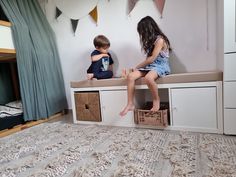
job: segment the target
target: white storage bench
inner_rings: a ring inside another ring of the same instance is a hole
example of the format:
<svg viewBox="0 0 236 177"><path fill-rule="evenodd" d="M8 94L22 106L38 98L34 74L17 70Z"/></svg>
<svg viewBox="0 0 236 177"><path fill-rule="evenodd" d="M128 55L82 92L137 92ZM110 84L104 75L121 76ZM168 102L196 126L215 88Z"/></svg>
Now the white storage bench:
<svg viewBox="0 0 236 177"><path fill-rule="evenodd" d="M169 109L170 113L169 124L165 129L174 130L183 130L199 132L219 133L223 133L222 92L222 82L223 76L222 72L201 72L197 73L172 74L163 78L159 78L157 81L161 102L169 102ZM120 117L119 113L126 104L127 102L127 94L126 79L114 78L115 79L97 80L87 80L75 82L71 82L71 94L73 117L74 123L93 124L116 126L141 127L150 128L158 128L158 127L143 125L138 125L134 123L134 114L131 110L125 117ZM136 80L135 103L136 107L139 108L145 103L152 100L150 92L143 79ZM78 104L79 100L77 96L84 93L93 93L98 94L99 100L91 99L88 98L83 100L85 109L82 115L86 114L86 112L93 115L93 120L86 121L83 117L78 117L78 110L81 110L81 105Z"/></svg>

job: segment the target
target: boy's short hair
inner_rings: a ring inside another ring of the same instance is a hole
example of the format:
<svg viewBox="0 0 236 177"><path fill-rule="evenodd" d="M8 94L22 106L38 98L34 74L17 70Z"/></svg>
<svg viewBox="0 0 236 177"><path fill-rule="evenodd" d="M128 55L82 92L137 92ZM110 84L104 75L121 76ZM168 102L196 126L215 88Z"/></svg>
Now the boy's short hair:
<svg viewBox="0 0 236 177"><path fill-rule="evenodd" d="M101 48L110 47L110 42L108 38L103 35L99 35L95 37L93 41L95 47L98 48L96 47Z"/></svg>

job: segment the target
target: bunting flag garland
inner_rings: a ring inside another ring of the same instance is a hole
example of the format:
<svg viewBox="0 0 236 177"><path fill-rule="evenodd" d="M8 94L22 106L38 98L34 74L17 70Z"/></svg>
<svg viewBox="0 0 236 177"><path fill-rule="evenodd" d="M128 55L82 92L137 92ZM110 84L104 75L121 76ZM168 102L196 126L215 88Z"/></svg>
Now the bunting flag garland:
<svg viewBox="0 0 236 177"><path fill-rule="evenodd" d="M161 19L162 18L163 10L164 10L165 0L154 0L157 8L161 15Z"/></svg>
<svg viewBox="0 0 236 177"><path fill-rule="evenodd" d="M128 14L130 14L132 10L133 10L135 6L138 1L139 0L129 0L128 3Z"/></svg>
<svg viewBox="0 0 236 177"><path fill-rule="evenodd" d="M82 18L83 18L88 15L91 17L96 24L97 26L98 22L98 9L97 7L99 0L94 1L94 0L81 1L75 0L64 0L66 1L61 0L57 2L59 4L56 4L56 11L55 18L58 19L58 18L62 13L69 18L70 18L71 23L74 34L75 34L78 24L79 20ZM160 14L161 14L161 19L162 17L165 4L165 0L153 0ZM128 13L129 15L134 8L139 0L128 0ZM83 7L86 5L86 8L83 8L79 11L72 7L75 7L75 5ZM110 0L107 1L110 2ZM48 0L43 0L46 1Z"/></svg>
<svg viewBox="0 0 236 177"><path fill-rule="evenodd" d="M75 35L75 31L76 31L79 19L71 19L72 28L74 32Z"/></svg>
<svg viewBox="0 0 236 177"><path fill-rule="evenodd" d="M56 20L62 13L56 6L56 18L55 16Z"/></svg>
<svg viewBox="0 0 236 177"><path fill-rule="evenodd" d="M97 7L96 5L89 13L89 14L94 21L95 21L96 25L97 25L98 20L98 16ZM78 23L80 19L71 19L73 18L70 19L72 27L74 34L75 34L78 24ZM62 13L62 12L57 6L56 9L56 14L55 18L57 19Z"/></svg>
<svg viewBox="0 0 236 177"><path fill-rule="evenodd" d="M97 5L89 14L96 23L97 25L98 16L97 9Z"/></svg>
<svg viewBox="0 0 236 177"><path fill-rule="evenodd" d="M55 18L58 19L58 17L62 14L64 15L62 16L69 18L74 35L78 26L79 21L83 18L90 16L92 19L96 24L97 26L98 20L98 12L97 8L98 2L101 0L88 0L84 1L80 0L58 0L54 3L56 3L56 13Z"/></svg>

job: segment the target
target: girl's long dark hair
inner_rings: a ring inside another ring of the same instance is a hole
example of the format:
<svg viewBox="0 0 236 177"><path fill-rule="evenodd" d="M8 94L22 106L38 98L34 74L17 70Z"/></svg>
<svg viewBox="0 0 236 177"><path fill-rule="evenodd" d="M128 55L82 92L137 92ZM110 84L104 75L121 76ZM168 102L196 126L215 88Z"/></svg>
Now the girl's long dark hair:
<svg viewBox="0 0 236 177"><path fill-rule="evenodd" d="M170 43L168 39L164 33L161 30L158 26L157 24L152 17L148 16L142 18L139 22L137 26L137 30L139 34L140 38L140 41L142 48L147 56L151 56L152 52L154 48L154 44L156 40L158 35L160 35L165 41L169 50L171 50Z"/></svg>

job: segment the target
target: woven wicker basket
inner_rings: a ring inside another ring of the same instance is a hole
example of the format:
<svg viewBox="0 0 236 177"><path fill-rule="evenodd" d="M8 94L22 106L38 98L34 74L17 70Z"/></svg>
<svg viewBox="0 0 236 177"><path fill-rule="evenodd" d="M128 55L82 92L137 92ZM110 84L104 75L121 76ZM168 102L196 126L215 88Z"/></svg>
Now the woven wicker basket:
<svg viewBox="0 0 236 177"><path fill-rule="evenodd" d="M134 112L134 120L136 124L145 125L158 126L162 127L166 127L168 124L168 109L161 110L157 111L154 112L149 110L135 109Z"/></svg>

